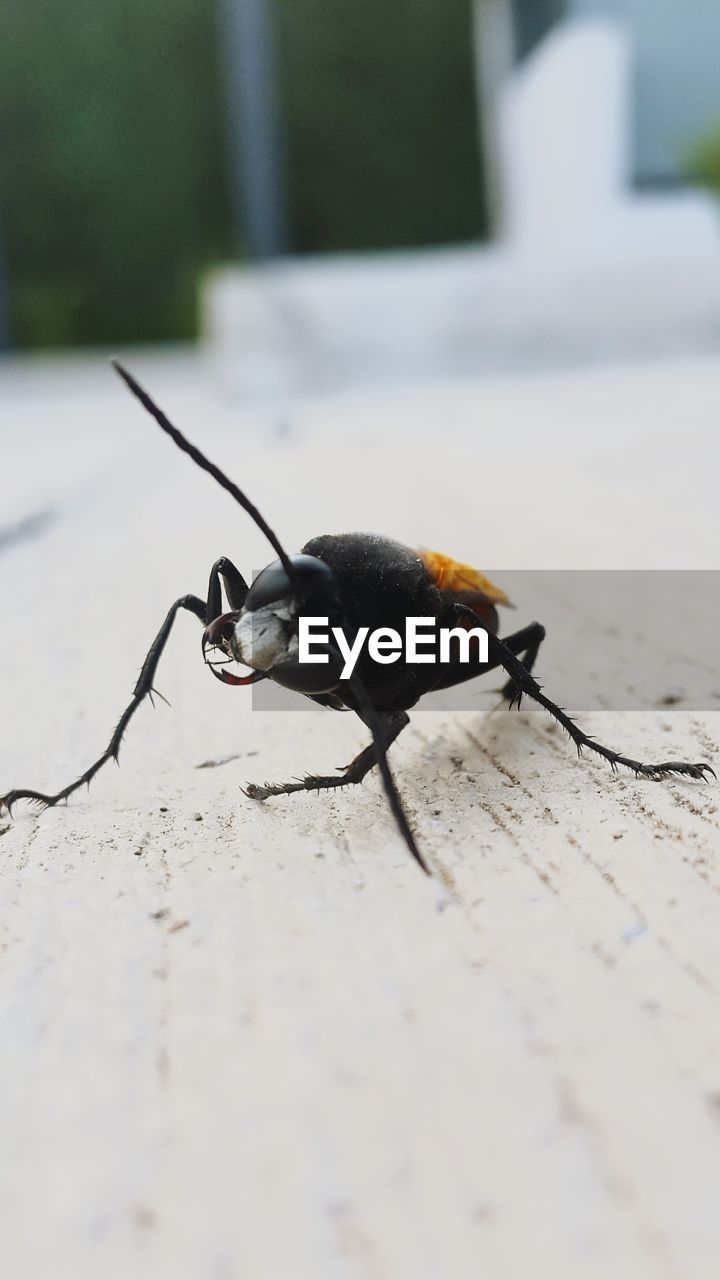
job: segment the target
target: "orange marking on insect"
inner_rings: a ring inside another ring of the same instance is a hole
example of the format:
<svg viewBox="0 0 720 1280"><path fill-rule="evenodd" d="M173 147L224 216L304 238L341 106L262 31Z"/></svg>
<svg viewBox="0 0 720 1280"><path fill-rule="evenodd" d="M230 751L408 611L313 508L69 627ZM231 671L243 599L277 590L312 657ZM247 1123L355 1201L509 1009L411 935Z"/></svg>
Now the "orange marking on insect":
<svg viewBox="0 0 720 1280"><path fill-rule="evenodd" d="M478 592L491 602L512 606L508 596L502 589L496 586L485 576L470 565L459 562L439 552L423 549L420 554L424 564L437 587L442 591L458 593L467 593Z"/></svg>

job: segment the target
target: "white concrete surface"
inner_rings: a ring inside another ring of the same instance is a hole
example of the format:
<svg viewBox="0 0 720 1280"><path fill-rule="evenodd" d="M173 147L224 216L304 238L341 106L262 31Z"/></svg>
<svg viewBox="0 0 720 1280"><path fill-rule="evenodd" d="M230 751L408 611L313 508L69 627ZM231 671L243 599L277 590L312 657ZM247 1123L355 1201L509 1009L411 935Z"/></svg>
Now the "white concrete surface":
<svg viewBox="0 0 720 1280"><path fill-rule="evenodd" d="M475 713L419 713L391 753L396 776L435 877L426 881L405 854L374 778L357 791L258 806L243 798L241 784L345 763L365 740L351 717L316 712L259 715L245 691L221 688L202 668L196 622L181 618L157 683L174 706L142 711L129 731L121 763L65 809L0 822L0 1270L21 1279L286 1280L387 1277L589 1280L712 1280L720 1247L720 793L717 786L641 783L574 755L539 710L490 716L480 692ZM221 399L199 361L128 359L170 411L244 485L293 548L314 532L367 526L491 566L718 567L719 361L702 361L420 389L241 411ZM248 571L270 558L250 521L164 440L98 360L97 364L5 366L1 372L2 526L50 506L55 523L0 555L0 780L3 785L61 785L93 759L129 694L147 644L172 598L203 587L211 561L224 551ZM642 756L720 758L718 713L593 714L593 732ZM620 628L630 681L638 656Z"/></svg>
<svg viewBox="0 0 720 1280"><path fill-rule="evenodd" d="M460 377L497 376L619 361L672 358L717 351L720 328L720 233L711 253L704 235L687 245L676 245L674 218L665 201L647 197L636 201L619 220L608 218L592 255L580 252L564 257L520 252L516 245L474 246L393 255L352 255L313 259L293 259L258 268L230 267L208 280L204 295L204 335L216 382L240 405L286 397L356 391ZM645 212L652 206L653 238L648 239ZM660 253L661 242L678 250Z"/></svg>

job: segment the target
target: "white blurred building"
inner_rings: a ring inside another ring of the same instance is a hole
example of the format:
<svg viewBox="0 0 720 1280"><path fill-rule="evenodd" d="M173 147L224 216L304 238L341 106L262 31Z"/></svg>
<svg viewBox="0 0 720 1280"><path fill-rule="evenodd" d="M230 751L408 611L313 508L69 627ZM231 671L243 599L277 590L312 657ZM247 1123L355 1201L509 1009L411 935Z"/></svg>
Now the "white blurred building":
<svg viewBox="0 0 720 1280"><path fill-rule="evenodd" d="M349 387L562 366L579 362L623 360L716 351L720 340L720 215L714 195L682 185L683 162L694 143L720 119L720 79L713 68L720 42L719 0L598 0L474 0L480 115L484 137L483 160L495 210L495 242L439 251L280 260L265 266L229 268L210 281L205 298L206 335L228 389L236 394L278 397Z"/></svg>
<svg viewBox="0 0 720 1280"><path fill-rule="evenodd" d="M716 126L720 131L720 78L717 74L717 50L720 46L720 4L712 0L604 0L475 0L479 90L482 103L487 175L497 232L513 235L551 214L563 238L572 216L593 221L592 211L634 190L677 190L686 181L690 158L697 145ZM551 198L562 191L567 213ZM701 233L696 223L688 223L689 238Z"/></svg>
<svg viewBox="0 0 720 1280"><path fill-rule="evenodd" d="M720 129L720 78L718 74L718 51L720 47L720 5L717 0L500 0L506 5L512 28L513 58L523 60L556 23L570 19L602 18L619 22L627 33L633 49L630 128L634 178L643 185L681 181L688 153L714 121Z"/></svg>

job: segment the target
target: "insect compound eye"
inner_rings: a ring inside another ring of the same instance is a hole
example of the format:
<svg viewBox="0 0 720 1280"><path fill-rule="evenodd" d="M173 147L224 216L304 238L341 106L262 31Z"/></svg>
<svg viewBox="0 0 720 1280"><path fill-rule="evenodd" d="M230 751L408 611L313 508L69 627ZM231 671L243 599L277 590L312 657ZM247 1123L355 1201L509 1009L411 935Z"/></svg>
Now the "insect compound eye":
<svg viewBox="0 0 720 1280"><path fill-rule="evenodd" d="M273 562L260 572L249 589L244 606L245 610L254 611L294 597L303 607L303 612L309 612L315 606L321 611L327 612L337 602L339 589L336 577L332 569L317 557L299 555L291 558L290 562L295 572L296 581L291 582L280 560Z"/></svg>
<svg viewBox="0 0 720 1280"><path fill-rule="evenodd" d="M268 671L275 682L300 693L311 694L327 692L337 686L344 663L334 646L327 646L327 663L300 663L296 655L298 616L327 618L331 626L340 612L340 586L334 571L319 558L300 554L290 559L294 574L292 582L279 560L272 563L258 575L249 590L233 640L233 652L237 660Z"/></svg>
<svg viewBox="0 0 720 1280"><path fill-rule="evenodd" d="M289 578L280 560L276 560L259 573L250 587L244 603L245 611L254 611L286 599L293 595L293 589Z"/></svg>

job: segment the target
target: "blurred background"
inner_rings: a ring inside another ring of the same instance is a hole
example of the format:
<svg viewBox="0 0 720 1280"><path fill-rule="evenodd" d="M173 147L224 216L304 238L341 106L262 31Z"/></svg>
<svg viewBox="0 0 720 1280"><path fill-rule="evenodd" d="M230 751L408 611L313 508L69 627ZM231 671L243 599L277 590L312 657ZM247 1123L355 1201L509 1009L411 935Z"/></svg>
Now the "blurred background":
<svg viewBox="0 0 720 1280"><path fill-rule="evenodd" d="M2 6L0 31L0 344L9 352L200 341L217 357L227 388L251 395L470 373L587 359L712 348L720 331L720 233L714 193L720 189L720 86L714 61L720 38L720 10L713 0L394 0L342 5L329 0L102 0L27 0Z"/></svg>
<svg viewBox="0 0 720 1280"><path fill-rule="evenodd" d="M198 334L198 293L207 270L222 262L291 253L388 248L475 239L485 228L477 136L469 5L463 1L404 0L390 7L377 0L349 8L324 0L150 0L105 0L101 6L81 0L32 0L3 7L0 31L2 139L0 154L0 187L6 283L5 323L8 346L24 348L188 339Z"/></svg>

